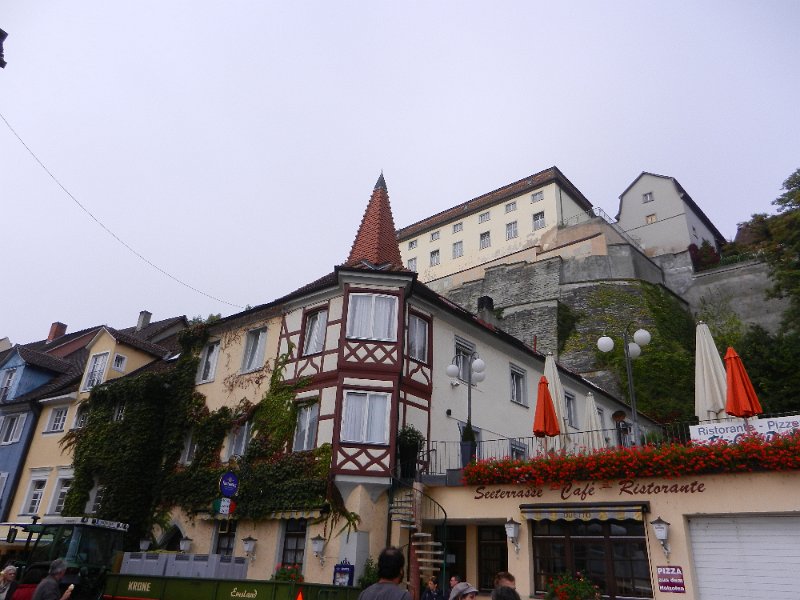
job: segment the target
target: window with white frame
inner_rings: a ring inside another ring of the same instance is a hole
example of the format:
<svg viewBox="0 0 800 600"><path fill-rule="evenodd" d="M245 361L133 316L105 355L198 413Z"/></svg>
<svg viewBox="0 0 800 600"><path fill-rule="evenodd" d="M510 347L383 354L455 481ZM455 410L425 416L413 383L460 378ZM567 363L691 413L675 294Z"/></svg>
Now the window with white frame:
<svg viewBox="0 0 800 600"><path fill-rule="evenodd" d="M183 464L188 465L192 463L197 449L197 439L194 430L190 429L184 436L184 443L180 461Z"/></svg>
<svg viewBox="0 0 800 600"><path fill-rule="evenodd" d="M301 451L310 450L315 447L315 441L319 412L319 402L304 405L298 408L297 422L293 446L293 451Z"/></svg>
<svg viewBox="0 0 800 600"><path fill-rule="evenodd" d="M56 491L53 497L53 504L50 510L50 514L61 514L63 510L66 496L72 483L72 478L62 478L57 481Z"/></svg>
<svg viewBox="0 0 800 600"><path fill-rule="evenodd" d="M545 218L545 214L542 210L542 212L538 212L533 215L533 229L536 230L544 228L546 225Z"/></svg>
<svg viewBox="0 0 800 600"><path fill-rule="evenodd" d="M458 241L453 243L452 248L452 254L453 258L458 258L464 255L463 245L463 241Z"/></svg>
<svg viewBox="0 0 800 600"><path fill-rule="evenodd" d="M526 386L526 371L518 366L511 364L510 367L510 379L511 401L520 405L527 406Z"/></svg>
<svg viewBox="0 0 800 600"><path fill-rule="evenodd" d="M487 231L480 234L479 241L479 249L485 249L491 247L491 241L490 232Z"/></svg>
<svg viewBox="0 0 800 600"><path fill-rule="evenodd" d="M346 391L341 427L341 441L346 442L382 444L389 444L389 411L390 397L389 393Z"/></svg>
<svg viewBox="0 0 800 600"><path fill-rule="evenodd" d="M114 356L112 363L112 368L116 371L120 372L124 372L126 365L127 361L127 357L121 354L116 353Z"/></svg>
<svg viewBox="0 0 800 600"><path fill-rule="evenodd" d="M539 191L532 194L531 201L533 203L537 202L542 201L544 196L542 191Z"/></svg>
<svg viewBox="0 0 800 600"><path fill-rule="evenodd" d="M517 205L516 201L508 202L505 206L505 213L507 213L512 212L517 210Z"/></svg>
<svg viewBox="0 0 800 600"><path fill-rule="evenodd" d="M0 444L5 445L18 442L20 439L21 435L27 415L25 414L18 414L14 415L8 415L2 418L2 423L0 426Z"/></svg>
<svg viewBox="0 0 800 600"><path fill-rule="evenodd" d="M461 232L463 229L463 222L459 222L454 224L453 225L452 232L455 234Z"/></svg>
<svg viewBox="0 0 800 600"><path fill-rule="evenodd" d="M304 342L303 355L315 354L323 351L327 329L328 309L322 309L308 313L306 317L306 325L304 333Z"/></svg>
<svg viewBox="0 0 800 600"><path fill-rule="evenodd" d="M475 351L475 345L468 341L458 337L455 338L455 363L459 368L459 379L465 382L469 380L469 373L468 371L471 367L471 360L472 356Z"/></svg>
<svg viewBox="0 0 800 600"><path fill-rule="evenodd" d="M564 396L566 413L565 418L568 425L574 428L578 428L576 405L576 398L573 393L565 391Z"/></svg>
<svg viewBox="0 0 800 600"><path fill-rule="evenodd" d="M415 257L413 258L409 258L407 261L407 268L412 271L416 272L417 270L417 258Z"/></svg>
<svg viewBox="0 0 800 600"><path fill-rule="evenodd" d="M417 315L413 314L409 314L408 335L408 352L410 357L419 362L423 362L427 363L428 359L428 321Z"/></svg>
<svg viewBox="0 0 800 600"><path fill-rule="evenodd" d="M252 432L252 423L248 421L229 433L228 454L227 459L229 460L236 456L243 456L247 450L247 446L250 440Z"/></svg>
<svg viewBox="0 0 800 600"><path fill-rule="evenodd" d="M74 424L74 428L79 429L84 428L88 421L89 411L88 405L82 404L77 407Z"/></svg>
<svg viewBox="0 0 800 600"><path fill-rule="evenodd" d="M657 220L656 214L654 213L652 214L646 215L646 224L654 224Z"/></svg>
<svg viewBox="0 0 800 600"><path fill-rule="evenodd" d="M25 514L37 514L40 508L47 481L45 478L39 479L31 479L27 498L25 502Z"/></svg>
<svg viewBox="0 0 800 600"><path fill-rule="evenodd" d="M0 376L0 402L7 400L10 396L12 386L17 369L14 368L4 370Z"/></svg>
<svg viewBox="0 0 800 600"><path fill-rule="evenodd" d="M397 327L397 306L398 300L396 296L364 293L354 293L349 295L349 302L346 333L348 338L379 340L384 341L396 341Z"/></svg>
<svg viewBox="0 0 800 600"><path fill-rule="evenodd" d="M83 387L83 391L91 390L93 387L102 382L109 355L110 353L106 352L93 355L90 360L88 370Z"/></svg>
<svg viewBox="0 0 800 600"><path fill-rule="evenodd" d="M245 343L245 347L242 364L242 372L245 373L260 369L264 364L265 348L267 331L266 327L261 327L247 332Z"/></svg>
<svg viewBox="0 0 800 600"><path fill-rule="evenodd" d="M478 222L481 223L488 222L490 219L490 210L479 214Z"/></svg>
<svg viewBox="0 0 800 600"><path fill-rule="evenodd" d="M220 346L219 340L208 343L202 351L198 368L197 383L203 383L213 381L217 364Z"/></svg>
<svg viewBox="0 0 800 600"><path fill-rule="evenodd" d="M115 422L123 421L124 417L126 408L126 403L124 400L120 400L115 403L113 410L112 419Z"/></svg>
<svg viewBox="0 0 800 600"><path fill-rule="evenodd" d="M8 472L0 472L0 498L3 498L2 497L8 477Z"/></svg>
<svg viewBox="0 0 800 600"><path fill-rule="evenodd" d="M440 251L437 249L430 252L430 266L436 266L440 264Z"/></svg>
<svg viewBox="0 0 800 600"><path fill-rule="evenodd" d="M642 195L643 203L648 203L653 201L654 200L653 193L651 192L647 192Z"/></svg>
<svg viewBox="0 0 800 600"><path fill-rule="evenodd" d="M602 407L597 407L598 421L602 429L606 428L605 427L604 415L604 411Z"/></svg>
<svg viewBox="0 0 800 600"><path fill-rule="evenodd" d="M46 431L49 432L59 432L64 430L68 411L68 407L55 407L51 410Z"/></svg>
<svg viewBox="0 0 800 600"><path fill-rule="evenodd" d="M418 241L416 239L408 242L408 249L411 250L416 248L417 246Z"/></svg>
<svg viewBox="0 0 800 600"><path fill-rule="evenodd" d="M517 222L518 221L514 221L506 224L506 240L510 240L518 237Z"/></svg>
<svg viewBox="0 0 800 600"><path fill-rule="evenodd" d="M430 233L430 241L435 241L439 240L440 236L440 231L438 230Z"/></svg>

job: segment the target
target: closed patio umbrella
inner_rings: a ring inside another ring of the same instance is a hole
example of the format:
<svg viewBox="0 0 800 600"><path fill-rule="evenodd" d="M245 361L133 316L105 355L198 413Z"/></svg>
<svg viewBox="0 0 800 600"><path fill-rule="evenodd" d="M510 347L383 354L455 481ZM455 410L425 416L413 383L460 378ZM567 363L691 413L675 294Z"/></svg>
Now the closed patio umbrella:
<svg viewBox="0 0 800 600"><path fill-rule="evenodd" d="M588 451L596 451L606 446L603 429L598 412L597 404L591 391L586 395L585 408L585 416L583 422L583 428L584 434L583 443Z"/></svg>
<svg viewBox="0 0 800 600"><path fill-rule="evenodd" d="M725 368L716 347L707 324L701 321L696 326L695 399L695 413L700 422L709 421L718 421L725 406L727 389Z"/></svg>
<svg viewBox="0 0 800 600"><path fill-rule="evenodd" d="M539 438L556 437L559 435L560 431L559 425L548 386L548 381L546 377L542 375L538 385L536 406L535 410L533 428L533 435ZM547 449L546 440L545 441L545 450Z"/></svg>
<svg viewBox="0 0 800 600"><path fill-rule="evenodd" d="M566 418L567 414L564 388L561 382L556 362L552 353L548 353L545 360L544 369L544 375L547 379L548 385L559 427L561 434L556 438L554 438L552 446L554 450L569 449L569 441Z"/></svg>
<svg viewBox="0 0 800 600"><path fill-rule="evenodd" d="M749 377L746 372L740 357L732 347L728 347L725 357L727 376L727 399L725 410L728 414L746 419L759 414L763 412Z"/></svg>

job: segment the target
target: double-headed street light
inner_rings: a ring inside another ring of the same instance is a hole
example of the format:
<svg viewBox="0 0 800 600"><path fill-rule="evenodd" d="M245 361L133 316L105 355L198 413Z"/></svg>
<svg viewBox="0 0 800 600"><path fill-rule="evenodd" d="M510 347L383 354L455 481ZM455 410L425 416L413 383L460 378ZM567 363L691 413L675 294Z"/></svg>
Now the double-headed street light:
<svg viewBox="0 0 800 600"><path fill-rule="evenodd" d="M633 380L631 360L638 358L641 354L641 347L650 343L651 339L651 335L646 329L638 329L633 335L633 342L628 331L633 323L629 323L623 332L624 354L628 382L628 386L632 415L633 445L638 445L639 441L639 432L638 419L635 390ZM611 337L604 335L597 340L597 346L599 350L605 353L612 351L614 347L614 342Z"/></svg>
<svg viewBox="0 0 800 600"><path fill-rule="evenodd" d="M484 380L486 364L479 356L477 352L473 352L470 354L458 354L453 358L452 363L447 366L446 373L453 380L461 379L467 381L467 423L471 428L471 404L472 387L473 383L478 383Z"/></svg>

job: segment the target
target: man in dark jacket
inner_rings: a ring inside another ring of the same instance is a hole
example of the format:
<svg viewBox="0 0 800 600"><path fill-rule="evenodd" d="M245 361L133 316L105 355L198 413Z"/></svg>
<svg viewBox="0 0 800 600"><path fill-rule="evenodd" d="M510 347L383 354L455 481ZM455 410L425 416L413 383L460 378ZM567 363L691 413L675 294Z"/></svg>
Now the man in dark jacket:
<svg viewBox="0 0 800 600"><path fill-rule="evenodd" d="M63 578L65 574L67 566L65 562L60 559L55 559L50 566L48 576L43 579L38 585L31 600L69 600L74 586L70 585L63 594L60 591L60 582Z"/></svg>

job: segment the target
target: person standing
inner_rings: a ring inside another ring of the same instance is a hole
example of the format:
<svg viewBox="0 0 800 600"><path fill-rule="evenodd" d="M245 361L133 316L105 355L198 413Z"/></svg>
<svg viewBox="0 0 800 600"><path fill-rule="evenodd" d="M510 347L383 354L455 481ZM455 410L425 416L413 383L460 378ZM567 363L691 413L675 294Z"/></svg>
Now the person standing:
<svg viewBox="0 0 800 600"><path fill-rule="evenodd" d="M409 592L399 585L404 576L405 559L401 551L394 547L387 547L380 554L378 560L378 582L368 587L359 595L358 600L412 600Z"/></svg>
<svg viewBox="0 0 800 600"><path fill-rule="evenodd" d="M9 565L4 568L0 573L0 600L12 600L15 590L17 586L16 577L17 570L15 566Z"/></svg>
<svg viewBox="0 0 800 600"><path fill-rule="evenodd" d="M467 582L461 582L454 586L450 593L449 600L474 600L478 594L479 590Z"/></svg>
<svg viewBox="0 0 800 600"><path fill-rule="evenodd" d="M444 596L443 593L439 587L438 578L435 576L431 576L427 583L427 587L422 596L422 600L444 600Z"/></svg>
<svg viewBox="0 0 800 600"><path fill-rule="evenodd" d="M507 571L500 571L495 575L494 582L494 588L503 587L509 587L513 589L516 589L515 577L511 573Z"/></svg>
<svg viewBox="0 0 800 600"><path fill-rule="evenodd" d="M449 580L449 586L444 595L446 599L449 598L450 593L455 586L462 581L461 575L456 574L452 574Z"/></svg>
<svg viewBox="0 0 800 600"><path fill-rule="evenodd" d="M31 600L69 600L74 586L70 585L61 595L60 588L60 582L63 578L65 574L67 566L65 562L61 559L56 559L51 563L48 574L38 585Z"/></svg>

